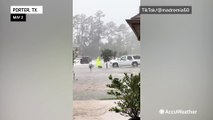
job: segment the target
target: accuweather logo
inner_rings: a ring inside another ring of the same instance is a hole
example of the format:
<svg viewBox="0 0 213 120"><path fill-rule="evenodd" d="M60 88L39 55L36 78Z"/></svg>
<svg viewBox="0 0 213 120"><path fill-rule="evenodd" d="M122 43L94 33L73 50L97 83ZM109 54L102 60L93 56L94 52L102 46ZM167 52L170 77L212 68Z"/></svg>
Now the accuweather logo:
<svg viewBox="0 0 213 120"><path fill-rule="evenodd" d="M184 110L180 109L172 110L164 109L160 109L159 112L160 115L179 115L177 114L182 115L196 115L197 114L197 110Z"/></svg>

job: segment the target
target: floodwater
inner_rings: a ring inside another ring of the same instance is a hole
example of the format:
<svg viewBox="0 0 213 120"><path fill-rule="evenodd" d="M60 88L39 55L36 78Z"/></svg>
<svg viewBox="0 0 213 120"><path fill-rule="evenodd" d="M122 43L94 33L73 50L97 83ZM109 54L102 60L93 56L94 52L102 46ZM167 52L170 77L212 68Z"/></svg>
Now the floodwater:
<svg viewBox="0 0 213 120"><path fill-rule="evenodd" d="M74 66L75 79L73 82L73 94L74 100L98 100L112 98L112 96L107 95L107 89L109 89L105 86L111 82L108 78L111 74L113 78L115 77L122 78L124 75L124 73L128 73L129 74L133 73L134 74L138 74L140 71L140 67L135 68L131 67L114 68L110 68L106 69L105 67L101 68L98 68L94 67L91 72L88 64L77 64L75 65Z"/></svg>

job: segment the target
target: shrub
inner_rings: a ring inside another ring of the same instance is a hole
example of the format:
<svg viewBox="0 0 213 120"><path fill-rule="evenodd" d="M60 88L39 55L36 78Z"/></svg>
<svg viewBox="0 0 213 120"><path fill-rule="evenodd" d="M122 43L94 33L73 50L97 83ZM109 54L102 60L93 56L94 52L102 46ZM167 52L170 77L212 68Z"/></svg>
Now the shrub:
<svg viewBox="0 0 213 120"><path fill-rule="evenodd" d="M112 78L112 75L109 76L109 80L111 80L111 84L107 84L107 88L111 88L107 93L107 94L112 95L116 97L116 99L120 99L118 100L120 101L116 102L117 106L110 109L110 111L113 111L122 115L127 115L131 117L131 120L140 120L140 116L139 118L140 112L140 74L136 75L131 74L130 76L126 73L124 73L125 77L124 75L123 79L116 78Z"/></svg>

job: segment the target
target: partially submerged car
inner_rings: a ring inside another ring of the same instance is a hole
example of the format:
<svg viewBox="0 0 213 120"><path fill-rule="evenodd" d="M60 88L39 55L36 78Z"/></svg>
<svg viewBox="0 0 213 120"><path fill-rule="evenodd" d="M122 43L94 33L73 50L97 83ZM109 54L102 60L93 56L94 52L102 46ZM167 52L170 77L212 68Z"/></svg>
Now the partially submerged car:
<svg viewBox="0 0 213 120"><path fill-rule="evenodd" d="M86 56L82 56L80 60L80 63L83 64L89 64L92 60L90 57Z"/></svg>
<svg viewBox="0 0 213 120"><path fill-rule="evenodd" d="M74 64L80 64L81 57L80 59L79 57L74 59Z"/></svg>
<svg viewBox="0 0 213 120"><path fill-rule="evenodd" d="M114 60L112 60L111 59L110 64L112 67L116 67L129 66L138 67L136 66L140 65L140 56L138 55L125 55L121 57Z"/></svg>

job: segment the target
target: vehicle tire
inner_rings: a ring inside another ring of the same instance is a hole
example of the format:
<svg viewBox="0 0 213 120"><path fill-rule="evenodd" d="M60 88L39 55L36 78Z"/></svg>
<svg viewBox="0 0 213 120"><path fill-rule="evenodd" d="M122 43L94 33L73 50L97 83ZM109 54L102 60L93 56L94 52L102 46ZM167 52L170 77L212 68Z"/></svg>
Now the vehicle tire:
<svg viewBox="0 0 213 120"><path fill-rule="evenodd" d="M138 63L137 62L133 62L132 65L134 67L138 67Z"/></svg>
<svg viewBox="0 0 213 120"><path fill-rule="evenodd" d="M119 63L113 63L112 67L113 65L113 68L118 67L119 67L118 64Z"/></svg>

